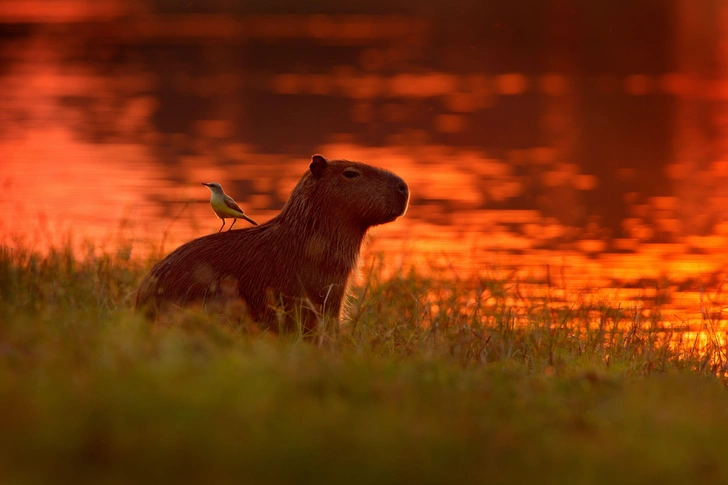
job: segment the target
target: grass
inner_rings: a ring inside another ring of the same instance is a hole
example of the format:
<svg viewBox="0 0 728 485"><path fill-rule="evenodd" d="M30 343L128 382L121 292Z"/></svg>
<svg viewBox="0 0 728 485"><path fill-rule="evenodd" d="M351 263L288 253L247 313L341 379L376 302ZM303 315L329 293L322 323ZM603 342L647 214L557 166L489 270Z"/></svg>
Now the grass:
<svg viewBox="0 0 728 485"><path fill-rule="evenodd" d="M43 256L21 248L0 248L0 482L5 483L336 483L728 483L728 399L724 351L716 327L708 320L697 322L713 331L705 342L678 338L664 321L660 308L664 294L645 312L638 307L587 297L557 302L549 290L524 296L527 284L495 271L463 281L438 272L382 278L376 264L367 271L349 306L349 322L314 339L249 331L246 325L192 312L181 313L175 325L150 324L132 312L133 292L151 263L131 260L128 250L98 255L92 248L81 258L64 246Z"/></svg>

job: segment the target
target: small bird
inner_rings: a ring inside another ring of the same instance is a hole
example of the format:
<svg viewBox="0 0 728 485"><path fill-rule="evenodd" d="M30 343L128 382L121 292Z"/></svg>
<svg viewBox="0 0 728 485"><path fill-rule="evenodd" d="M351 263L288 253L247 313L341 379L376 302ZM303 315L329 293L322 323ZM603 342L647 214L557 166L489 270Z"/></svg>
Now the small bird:
<svg viewBox="0 0 728 485"><path fill-rule="evenodd" d="M231 197L224 193L222 186L219 183L213 182L201 184L208 187L211 191L210 203L215 213L222 221L222 226L218 232L221 232L225 225L225 218L233 218L234 220L228 230L231 230L238 218L244 219L254 225L259 224L247 216L240 207Z"/></svg>

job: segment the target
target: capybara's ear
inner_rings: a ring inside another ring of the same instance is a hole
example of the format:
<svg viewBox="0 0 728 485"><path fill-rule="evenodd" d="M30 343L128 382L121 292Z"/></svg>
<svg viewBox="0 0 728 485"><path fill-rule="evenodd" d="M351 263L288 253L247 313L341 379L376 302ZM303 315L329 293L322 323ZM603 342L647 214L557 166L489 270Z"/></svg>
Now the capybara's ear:
<svg viewBox="0 0 728 485"><path fill-rule="evenodd" d="M315 178L320 178L320 177L326 168L328 161L326 158L321 155L315 154L317 155L312 156L312 161L309 167L311 171Z"/></svg>

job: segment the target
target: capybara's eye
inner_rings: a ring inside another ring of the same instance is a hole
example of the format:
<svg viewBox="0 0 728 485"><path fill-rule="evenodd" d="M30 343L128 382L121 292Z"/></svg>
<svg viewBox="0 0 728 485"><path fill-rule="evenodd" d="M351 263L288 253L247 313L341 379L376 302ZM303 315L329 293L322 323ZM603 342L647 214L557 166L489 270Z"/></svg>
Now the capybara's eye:
<svg viewBox="0 0 728 485"><path fill-rule="evenodd" d="M351 179L359 176L360 174L359 172L352 169L347 169L343 171L344 178L345 177Z"/></svg>

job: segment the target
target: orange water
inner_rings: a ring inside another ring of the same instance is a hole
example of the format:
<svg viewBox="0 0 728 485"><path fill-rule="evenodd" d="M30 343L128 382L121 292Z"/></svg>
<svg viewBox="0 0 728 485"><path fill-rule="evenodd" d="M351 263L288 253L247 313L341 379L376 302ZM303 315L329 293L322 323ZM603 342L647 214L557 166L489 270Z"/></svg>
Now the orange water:
<svg viewBox="0 0 728 485"><path fill-rule="evenodd" d="M87 240L106 251L131 245L134 255L144 257L162 247L163 254L189 239L217 231L219 224L208 204L209 191L199 182L219 181L251 217L262 223L275 216L314 153L363 161L393 170L408 182L413 197L406 217L375 229L366 253L384 253L389 272L408 264L438 268L467 280L474 275L515 269L514 278L533 282L536 294L549 286L566 303L587 293L627 307L644 304L659 284L671 294L665 317L679 324L700 322L707 311L722 323L722 304L708 299L722 293L728 259L728 176L727 133L728 54L721 50L728 36L728 14L715 17L713 71L700 70L689 48L703 29L697 20L705 13L688 1L676 1L673 66L635 70L625 49L623 65L607 67L598 75L581 78L579 58L552 28L579 37L578 18L565 26L551 25L562 16L555 10L545 18L545 68L520 70L494 57L489 65L480 61L494 49L521 55L520 47L462 34L441 45L439 19L431 13L352 14L262 13L239 15L187 11L157 12L151 2L61 0L52 3L9 0L0 5L0 26L32 25L35 30L0 43L0 243L45 249L70 239L80 246ZM655 140L651 131L636 137L633 130L652 125L669 127L669 138ZM177 129L159 127L163 116L185 120ZM191 58L168 56L167 47L189 49ZM645 119L644 125L628 126L631 110ZM301 43L309 46L296 57L284 57ZM669 119L649 113L669 106ZM155 51L164 69L144 55ZM193 100L197 106L190 115L185 109ZM341 59L340 48L352 53Z"/></svg>

